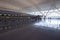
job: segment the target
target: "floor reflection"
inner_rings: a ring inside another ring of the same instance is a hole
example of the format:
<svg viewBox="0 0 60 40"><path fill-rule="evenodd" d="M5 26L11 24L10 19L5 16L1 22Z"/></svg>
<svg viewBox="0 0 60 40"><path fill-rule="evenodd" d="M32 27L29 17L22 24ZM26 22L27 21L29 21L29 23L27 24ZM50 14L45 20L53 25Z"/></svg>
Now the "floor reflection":
<svg viewBox="0 0 60 40"><path fill-rule="evenodd" d="M39 26L50 27L51 28L60 29L60 19L46 19L35 23L34 25Z"/></svg>

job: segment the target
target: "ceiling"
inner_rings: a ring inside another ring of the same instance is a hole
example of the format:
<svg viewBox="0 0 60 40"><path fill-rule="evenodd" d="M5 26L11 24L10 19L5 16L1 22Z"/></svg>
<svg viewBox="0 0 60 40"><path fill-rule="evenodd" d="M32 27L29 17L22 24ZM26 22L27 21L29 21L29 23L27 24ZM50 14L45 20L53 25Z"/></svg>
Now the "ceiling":
<svg viewBox="0 0 60 40"><path fill-rule="evenodd" d="M3 9L3 10L11 10L11 11L16 11L19 12L19 11L25 11L26 9L27 11L29 10L29 11L33 11L33 9L36 10L38 8L39 9L39 7L42 7L41 5L50 3L50 2L59 1L59 0L0 0L0 9ZM48 4L47 6L49 6ZM45 5L46 6L46 5ZM43 7L44 7L44 6Z"/></svg>

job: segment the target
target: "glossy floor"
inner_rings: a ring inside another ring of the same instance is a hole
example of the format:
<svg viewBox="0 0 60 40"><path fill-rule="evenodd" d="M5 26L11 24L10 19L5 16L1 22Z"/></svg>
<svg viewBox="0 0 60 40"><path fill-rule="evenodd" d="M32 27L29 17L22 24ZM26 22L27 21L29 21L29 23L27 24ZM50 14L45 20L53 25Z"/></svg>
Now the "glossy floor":
<svg viewBox="0 0 60 40"><path fill-rule="evenodd" d="M22 25L23 27L15 29L8 32L2 33L0 34L0 40L60 40L60 30L57 30L57 29L56 30L54 28L50 28L50 27L44 26L45 24L46 23L46 25L49 23L49 26L50 26L50 23L49 22L46 22L46 20L43 22L40 20L40 21L34 21L34 22L32 22L30 21L30 22L28 22L26 21L27 23L23 22L23 25ZM44 25L39 24L40 22L43 23ZM56 24L56 23L53 23L53 27L54 27L54 24ZM51 22L51 25L52 25L52 22ZM60 23L57 23L57 24L60 24ZM36 23L38 23L36 24ZM38 26L38 25L40 25ZM47 30L48 29L48 30ZM53 30L52 30L53 29Z"/></svg>

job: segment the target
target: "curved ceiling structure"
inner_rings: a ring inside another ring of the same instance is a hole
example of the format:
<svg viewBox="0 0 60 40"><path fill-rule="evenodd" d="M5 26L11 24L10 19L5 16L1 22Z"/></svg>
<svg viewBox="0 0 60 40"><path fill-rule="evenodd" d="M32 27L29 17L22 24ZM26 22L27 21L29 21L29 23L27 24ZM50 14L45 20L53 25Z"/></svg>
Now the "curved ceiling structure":
<svg viewBox="0 0 60 40"><path fill-rule="evenodd" d="M7 10L15 11L20 12L29 12L36 11L40 10L38 11L42 10L39 8L43 8L41 9L43 10L51 6L50 4L52 3L53 6L55 1L58 5L60 2L59 0L0 0L0 9ZM60 7L59 5L58 7Z"/></svg>

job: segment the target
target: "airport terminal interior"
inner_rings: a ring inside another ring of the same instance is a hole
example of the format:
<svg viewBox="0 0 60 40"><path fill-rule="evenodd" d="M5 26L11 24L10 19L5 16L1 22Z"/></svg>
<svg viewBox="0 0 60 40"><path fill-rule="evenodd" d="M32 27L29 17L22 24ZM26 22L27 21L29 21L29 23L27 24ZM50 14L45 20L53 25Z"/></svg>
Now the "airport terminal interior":
<svg viewBox="0 0 60 40"><path fill-rule="evenodd" d="M0 40L60 40L60 0L0 0Z"/></svg>

